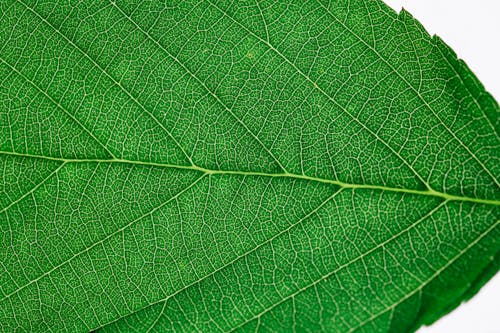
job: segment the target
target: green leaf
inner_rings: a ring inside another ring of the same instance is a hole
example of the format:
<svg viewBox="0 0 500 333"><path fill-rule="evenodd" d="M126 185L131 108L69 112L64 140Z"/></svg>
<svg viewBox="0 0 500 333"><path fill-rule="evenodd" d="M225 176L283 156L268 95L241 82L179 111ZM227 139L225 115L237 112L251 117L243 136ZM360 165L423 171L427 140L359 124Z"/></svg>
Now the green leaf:
<svg viewBox="0 0 500 333"><path fill-rule="evenodd" d="M213 1L83 1L9 0L0 3L0 330L6 332L157 331L263 331L408 332L435 320L475 293L500 267L500 108L462 61L438 37L432 37L405 11L395 14L380 1Z"/></svg>

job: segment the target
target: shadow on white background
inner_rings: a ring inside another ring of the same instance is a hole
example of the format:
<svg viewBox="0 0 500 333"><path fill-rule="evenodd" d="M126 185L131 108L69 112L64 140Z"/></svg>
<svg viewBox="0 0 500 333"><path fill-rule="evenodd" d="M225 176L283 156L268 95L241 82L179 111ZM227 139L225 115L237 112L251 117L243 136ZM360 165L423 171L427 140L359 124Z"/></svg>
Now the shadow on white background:
<svg viewBox="0 0 500 333"><path fill-rule="evenodd" d="M456 52L459 58L463 59L497 101L500 101L500 0L382 0L398 12L403 7L419 20L431 35L437 34ZM416 332L421 333L500 333L500 273L490 280L473 299L461 305L455 310L429 327L424 327Z"/></svg>

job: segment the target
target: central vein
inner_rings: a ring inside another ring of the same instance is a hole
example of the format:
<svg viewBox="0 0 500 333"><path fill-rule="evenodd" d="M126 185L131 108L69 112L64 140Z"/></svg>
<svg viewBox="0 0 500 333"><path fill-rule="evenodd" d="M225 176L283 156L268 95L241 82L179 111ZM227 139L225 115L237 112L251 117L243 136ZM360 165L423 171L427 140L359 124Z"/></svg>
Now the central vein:
<svg viewBox="0 0 500 333"><path fill-rule="evenodd" d="M440 198L447 201L460 201L478 203L500 206L500 200L486 199L454 195L441 192L432 189L428 190L420 190L392 187L379 185L361 184L347 183L342 181L292 173L272 173L253 171L221 170L215 170L209 169L195 165L179 165L164 163L150 162L122 159L71 159L19 153L0 151L0 155L7 155L21 157L33 158L57 161L67 164L70 163L110 163L150 166L194 171L209 175L233 175L263 177L284 178L298 179L335 185L343 188L352 189L362 189L375 190L399 193L404 193L436 197Z"/></svg>

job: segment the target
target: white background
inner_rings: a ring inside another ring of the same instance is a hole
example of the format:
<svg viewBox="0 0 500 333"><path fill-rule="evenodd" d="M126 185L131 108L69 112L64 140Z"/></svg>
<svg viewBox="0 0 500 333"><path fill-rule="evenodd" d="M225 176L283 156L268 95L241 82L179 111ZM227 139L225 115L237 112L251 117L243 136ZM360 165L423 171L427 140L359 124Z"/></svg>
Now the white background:
<svg viewBox="0 0 500 333"><path fill-rule="evenodd" d="M496 100L500 102L500 0L383 0L390 6L398 12L403 7L419 20L431 35L435 34L439 36L464 60L490 93L494 96ZM450 314L442 318L432 326L421 328L417 333L500 333L500 274L497 274L472 300L463 304Z"/></svg>

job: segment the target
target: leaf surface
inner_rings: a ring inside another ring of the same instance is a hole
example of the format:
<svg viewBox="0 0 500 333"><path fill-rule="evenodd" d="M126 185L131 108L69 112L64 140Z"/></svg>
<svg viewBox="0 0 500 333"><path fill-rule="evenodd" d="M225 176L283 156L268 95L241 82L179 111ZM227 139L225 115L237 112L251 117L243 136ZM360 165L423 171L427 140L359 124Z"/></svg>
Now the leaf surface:
<svg viewBox="0 0 500 333"><path fill-rule="evenodd" d="M500 108L462 61L438 37L431 37L405 10L397 15L377 0L281 2L267 1L47 1L11 0L0 2L0 330L84 332L99 329L110 332L237 331L407 332L436 319L473 295L498 269L500 250Z"/></svg>

